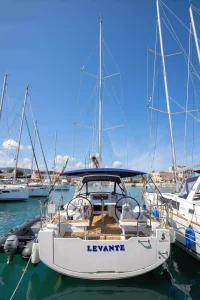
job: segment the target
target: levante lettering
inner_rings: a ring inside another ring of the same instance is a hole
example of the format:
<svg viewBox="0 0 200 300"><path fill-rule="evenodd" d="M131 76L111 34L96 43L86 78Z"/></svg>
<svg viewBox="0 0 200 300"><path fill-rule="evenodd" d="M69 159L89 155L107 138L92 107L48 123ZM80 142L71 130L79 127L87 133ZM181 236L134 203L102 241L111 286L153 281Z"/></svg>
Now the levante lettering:
<svg viewBox="0 0 200 300"><path fill-rule="evenodd" d="M125 246L123 245L110 245L106 246L98 245L99 246L95 245L91 245L93 246L88 245L87 247L87 251L90 252L96 252L100 251L101 253L101 251L105 252L120 251L125 251Z"/></svg>

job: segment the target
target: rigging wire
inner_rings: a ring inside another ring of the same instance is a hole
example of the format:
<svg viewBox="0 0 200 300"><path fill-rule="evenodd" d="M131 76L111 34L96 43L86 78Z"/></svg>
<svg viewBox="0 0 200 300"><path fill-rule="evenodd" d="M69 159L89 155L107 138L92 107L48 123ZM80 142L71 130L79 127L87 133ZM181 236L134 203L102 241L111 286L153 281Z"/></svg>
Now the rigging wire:
<svg viewBox="0 0 200 300"><path fill-rule="evenodd" d="M192 142L193 140L192 145L192 165L194 162L194 135L195 137L194 132L194 119L192 119L193 124L192 128L193 126L192 135ZM193 94L193 110L194 108L194 92Z"/></svg>
<svg viewBox="0 0 200 300"><path fill-rule="evenodd" d="M90 149L92 145L93 131L92 132L90 136L87 149L85 154L85 158L86 160L87 156L90 152L90 150L88 149Z"/></svg>
<svg viewBox="0 0 200 300"><path fill-rule="evenodd" d="M164 22L166 26L179 46L180 46L184 54L185 60L188 67L189 68L188 64L190 64L193 69L194 69L195 73L197 73L193 65L189 56L190 55L187 55L183 47L174 30L165 13L162 7L161 7L169 24L170 28L171 26L171 31L170 29L167 25L165 21ZM195 98L197 106L198 107L199 107L198 102L198 98L196 92L196 90L194 84L193 78L191 72L190 73L190 79L192 83L193 89L195 94ZM199 120L192 114L188 112L193 118L193 123L195 118L199 123ZM185 150L187 154L186 148L187 150L187 148L185 145ZM198 111L199 116L200 116L200 112ZM190 31L192 35L191 29L190 27ZM172 32L173 30L173 34ZM178 104L177 102L176 104ZM187 115L187 112L186 113Z"/></svg>
<svg viewBox="0 0 200 300"><path fill-rule="evenodd" d="M35 130L36 128L36 123L35 125L36 121L33 113L32 105L31 104L30 97L28 94L28 101L30 109L33 122ZM53 137L54 139L53 135L50 141L49 145L45 153L44 154L44 160L45 158L48 154L51 148L52 142L53 144ZM39 135L38 138L39 140Z"/></svg>
<svg viewBox="0 0 200 300"><path fill-rule="evenodd" d="M148 108L149 100L149 74L148 76L149 72L149 51L150 41L152 37L154 31L154 27L157 25L157 21L156 19L152 28L149 40L147 51L147 106Z"/></svg>
<svg viewBox="0 0 200 300"><path fill-rule="evenodd" d="M191 76L190 78L192 83L194 95L194 98L196 102L196 107L198 107L198 109L200 105L199 104L198 98L194 83L193 77ZM199 119L200 117L200 111L198 111Z"/></svg>
<svg viewBox="0 0 200 300"><path fill-rule="evenodd" d="M30 141L32 149L33 157L34 157L37 168L37 169L39 176L40 180L42 181L42 180L38 164L37 159L35 153L34 145L31 137L30 131L27 120L26 115L25 116L25 120L27 128ZM36 138L36 135L35 136Z"/></svg>
<svg viewBox="0 0 200 300"><path fill-rule="evenodd" d="M153 69L154 73L153 78L152 93L151 94L152 108L154 104L154 96L155 84L157 79L156 72L156 65L157 59L156 61L157 55L156 56L157 50L157 41L158 31L157 33L158 26L156 26L156 36L154 48L155 52L154 57L154 67ZM151 109L149 117L150 126L149 141L149 158L148 156L149 164L149 169L148 167L150 174L152 170L151 147L152 141L152 124L153 112ZM150 163L151 161L151 165L150 167ZM159 72L159 69L158 70Z"/></svg>
<svg viewBox="0 0 200 300"><path fill-rule="evenodd" d="M33 173L34 163L34 158L33 149L35 149L36 137L36 131L34 128L34 138L32 147L32 151L31 164L31 173Z"/></svg>
<svg viewBox="0 0 200 300"><path fill-rule="evenodd" d="M129 159L128 146L128 131L127 129L126 139L127 153L127 168L128 170L129 163Z"/></svg>
<svg viewBox="0 0 200 300"><path fill-rule="evenodd" d="M80 101L80 95L82 83L83 76L83 72L81 72L80 84L79 85L78 96L77 101L77 105L79 105Z"/></svg>
<svg viewBox="0 0 200 300"><path fill-rule="evenodd" d="M95 153L95 151L97 140L98 135L96 134L97 122L96 117L97 117L98 101L98 91L96 88L96 95L94 103L94 123L93 127L94 127L93 131L92 146L92 153Z"/></svg>
<svg viewBox="0 0 200 300"><path fill-rule="evenodd" d="M198 9L193 5L192 4L192 8L196 11L196 13L200 15L200 10Z"/></svg>
<svg viewBox="0 0 200 300"><path fill-rule="evenodd" d="M114 57L111 52L109 48L104 39L103 40L103 44L104 42L105 46L109 53L119 73L120 81L121 94L122 100L123 105L125 101L124 96L122 81L121 73L119 68L114 58Z"/></svg>
<svg viewBox="0 0 200 300"><path fill-rule="evenodd" d="M169 98L182 109L183 109L184 112L185 108L176 101L171 97ZM199 123L200 123L200 120L195 117L192 113L188 111L187 113L192 117Z"/></svg>
<svg viewBox="0 0 200 300"><path fill-rule="evenodd" d="M98 68L97 73L98 71L96 78L96 94L94 104L94 119L93 134L92 145L92 149L93 155L95 152L95 150L97 146L98 135L100 134L97 134L97 128L98 116L97 118L98 112L98 105L99 89L99 85L98 78L99 80L98 76L100 68L100 66L98 63ZM100 51L98 54L98 60L99 62L100 55Z"/></svg>
<svg viewBox="0 0 200 300"><path fill-rule="evenodd" d="M86 63L83 65L82 70L83 71L84 70L86 66L89 62L92 56L92 55L96 49L97 47L97 42L99 38L98 38L93 49L92 50L87 60L86 59Z"/></svg>
<svg viewBox="0 0 200 300"><path fill-rule="evenodd" d="M111 140L110 130L108 130L108 134L110 141L113 154L114 161L115 159L116 161L116 158L114 148L112 138Z"/></svg>
<svg viewBox="0 0 200 300"><path fill-rule="evenodd" d="M108 95L114 104L118 103L113 99L113 98L110 93L106 85L105 81L103 82L105 90L108 94ZM108 130L109 134L109 137L111 142L111 146L114 156L115 161L116 159L115 152L114 150L113 143L111 139L110 130ZM105 69L106 75L108 74L105 63L104 66ZM127 158L126 160L128 161L128 151L126 154ZM125 125L127 129L127 124L125 124Z"/></svg>
<svg viewBox="0 0 200 300"><path fill-rule="evenodd" d="M156 121L156 126L155 137L155 141L154 146L153 155L151 163L151 173L152 171L155 158L157 144L158 132L159 115L158 111L157 110ZM159 81L158 82L158 108L159 110L160 103L159 98L160 100L159 95L160 97ZM159 64L159 59L158 62Z"/></svg>
<svg viewBox="0 0 200 300"><path fill-rule="evenodd" d="M116 99L119 106L121 112L124 119L125 124L126 124L130 134L132 137L134 143L136 146L136 143L134 139L131 131L125 116L125 114L123 110L118 97L117 96L116 91L112 83L112 80L109 78L108 78L110 82L112 89L114 93L114 95ZM107 73L107 70L106 71Z"/></svg>
<svg viewBox="0 0 200 300"><path fill-rule="evenodd" d="M114 92L115 97L117 101L119 107L122 115L126 124L126 125L131 137L132 137L134 144L136 144L131 131L125 116L125 114L122 108L122 106L120 102L118 97L117 96L116 91L112 83L112 81L110 77L107 79L109 79L112 89ZM124 96L123 88L122 83L121 73L119 68L114 58L114 57L111 52L104 39L103 42L111 57L119 73L120 79L121 95L123 103L123 104L125 103ZM106 73L108 74L106 66L104 65ZM107 88L106 89L110 96L110 94ZM112 100L112 97L111 98Z"/></svg>
<svg viewBox="0 0 200 300"><path fill-rule="evenodd" d="M196 92L193 80L193 77L191 77L191 79L193 90L193 109L194 111L195 103L195 101L198 108L198 98L196 98ZM194 125L195 127L194 123L194 119L192 119L192 165L194 162ZM193 55L192 40L191 41L191 59L193 59ZM199 115L200 117L200 114Z"/></svg>
<svg viewBox="0 0 200 300"><path fill-rule="evenodd" d="M5 101L5 106L6 110L5 108L6 112L6 119L8 131L9 140L10 139L10 135L11 137L9 128L9 124L8 120L9 122L8 116L7 101ZM5 88L5 98L7 98L7 88Z"/></svg>
<svg viewBox="0 0 200 300"><path fill-rule="evenodd" d="M194 23L196 24L199 29L200 27L200 25L195 21Z"/></svg>
<svg viewBox="0 0 200 300"><path fill-rule="evenodd" d="M160 1L171 13L185 28L189 31L191 30L184 24L184 23L171 9L161 0ZM200 40L197 38L199 42L200 42ZM161 7L162 9L162 5L160 5ZM193 32L192 35L194 35Z"/></svg>
<svg viewBox="0 0 200 300"><path fill-rule="evenodd" d="M164 19L163 18L163 22L175 40L176 42L182 50L183 52L186 64L187 66L188 64L188 59L189 59L187 54L186 51L185 51L183 46L173 28L173 27L170 22L162 6L161 7L161 8L164 14L169 25L169 26L166 23ZM191 61L190 60L190 64L193 69L197 75L197 73L196 70ZM170 28L168 27L170 26Z"/></svg>
<svg viewBox="0 0 200 300"><path fill-rule="evenodd" d="M111 152L110 148L108 146L107 150L108 148L108 153L110 157L111 161L115 162L114 161L114 157ZM105 136L103 136L103 140L105 141ZM112 149L112 144L111 147ZM114 153L113 152L113 154L114 154Z"/></svg>
<svg viewBox="0 0 200 300"><path fill-rule="evenodd" d="M73 149L73 153L72 157L74 158L73 161L73 167L75 164L75 152L76 138L76 123L74 123L74 138Z"/></svg>
<svg viewBox="0 0 200 300"><path fill-rule="evenodd" d="M95 91L97 87L96 84L93 90L91 95L85 105L81 113L75 123L78 123L80 119L83 115L83 113L91 101Z"/></svg>
<svg viewBox="0 0 200 300"><path fill-rule="evenodd" d="M186 105L185 112L186 110L185 117L185 122L184 139L184 152L183 165L185 165L185 161L187 165L187 157L186 146L187 130L187 121L188 113L187 115L188 107L189 93L189 89L190 73L190 64L189 64L191 53L191 22L190 24L190 28L189 41L189 45L188 62L187 70L188 72L187 77L187 81L186 98Z"/></svg>

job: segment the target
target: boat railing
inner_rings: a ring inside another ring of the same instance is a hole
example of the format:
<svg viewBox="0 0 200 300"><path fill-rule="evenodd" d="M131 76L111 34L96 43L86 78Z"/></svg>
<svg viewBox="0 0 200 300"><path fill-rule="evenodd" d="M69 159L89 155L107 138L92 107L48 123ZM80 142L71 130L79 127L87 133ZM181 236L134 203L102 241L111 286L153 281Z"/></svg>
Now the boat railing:
<svg viewBox="0 0 200 300"><path fill-rule="evenodd" d="M146 209L148 212L150 220L150 227L152 224L152 220L156 220L155 219L159 222L162 221L163 225L163 226L168 227L169 223L170 223L169 221L173 219L172 207L168 204L164 203L165 204L160 204L156 203L156 204L149 199L149 204L150 202L149 208L146 208ZM157 217L153 216L153 208L157 207L159 213L159 217Z"/></svg>
<svg viewBox="0 0 200 300"><path fill-rule="evenodd" d="M81 233L77 233L76 235L75 231L73 234L68 234L64 235L64 238L79 238L87 240L94 239L101 240L121 240L133 237L140 237L147 238L151 236L155 236L155 234L153 233L145 236L143 232L139 234L138 233L124 234L88 234L85 232ZM144 242L149 242L149 240L145 240ZM56 239L56 236L55 237Z"/></svg>

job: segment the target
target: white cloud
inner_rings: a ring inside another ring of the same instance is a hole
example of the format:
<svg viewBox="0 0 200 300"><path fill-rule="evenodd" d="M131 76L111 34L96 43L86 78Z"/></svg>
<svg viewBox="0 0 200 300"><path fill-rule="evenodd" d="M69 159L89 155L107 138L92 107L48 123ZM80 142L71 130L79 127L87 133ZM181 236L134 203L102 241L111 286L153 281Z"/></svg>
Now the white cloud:
<svg viewBox="0 0 200 300"><path fill-rule="evenodd" d="M75 164L75 167L78 168L85 168L85 164L81 162L79 162Z"/></svg>
<svg viewBox="0 0 200 300"><path fill-rule="evenodd" d="M122 168L123 164L121 162L117 161L115 161L112 166L114 168Z"/></svg>
<svg viewBox="0 0 200 300"><path fill-rule="evenodd" d="M57 155L55 159L56 163L60 164L61 163L63 162L63 157L61 155Z"/></svg>
<svg viewBox="0 0 200 300"><path fill-rule="evenodd" d="M65 156L60 155L57 155L55 159L55 160L57 164L61 164L65 162L67 162L65 161L69 158L70 161L75 161L75 159L76 158L65 155Z"/></svg>
<svg viewBox="0 0 200 300"><path fill-rule="evenodd" d="M31 168L31 160L28 158L24 158L22 163L24 168Z"/></svg>
<svg viewBox="0 0 200 300"><path fill-rule="evenodd" d="M14 149L18 148L18 144L15 140L9 139L4 141L2 146L3 146L4 149L10 149L8 150L13 149ZM20 149L24 149L24 146L22 145L20 145Z"/></svg>
<svg viewBox="0 0 200 300"><path fill-rule="evenodd" d="M0 160L0 167L14 167L15 163L15 161L12 157L12 159Z"/></svg>
<svg viewBox="0 0 200 300"><path fill-rule="evenodd" d="M6 158L6 154L2 151L0 151L0 159Z"/></svg>
<svg viewBox="0 0 200 300"><path fill-rule="evenodd" d="M30 149L31 151L32 147L31 145L27 145L26 147L29 151Z"/></svg>

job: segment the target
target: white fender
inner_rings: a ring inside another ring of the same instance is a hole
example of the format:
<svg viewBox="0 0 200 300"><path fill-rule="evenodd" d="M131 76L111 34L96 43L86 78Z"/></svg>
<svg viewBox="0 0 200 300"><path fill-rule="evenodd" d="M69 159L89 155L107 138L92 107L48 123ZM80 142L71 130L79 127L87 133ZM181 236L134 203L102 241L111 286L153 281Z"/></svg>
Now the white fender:
<svg viewBox="0 0 200 300"><path fill-rule="evenodd" d="M176 237L175 230L172 228L170 228L170 241L171 243L175 243Z"/></svg>
<svg viewBox="0 0 200 300"><path fill-rule="evenodd" d="M39 251L39 244L37 242L33 242L32 248L31 261L33 264L38 264L40 262Z"/></svg>

